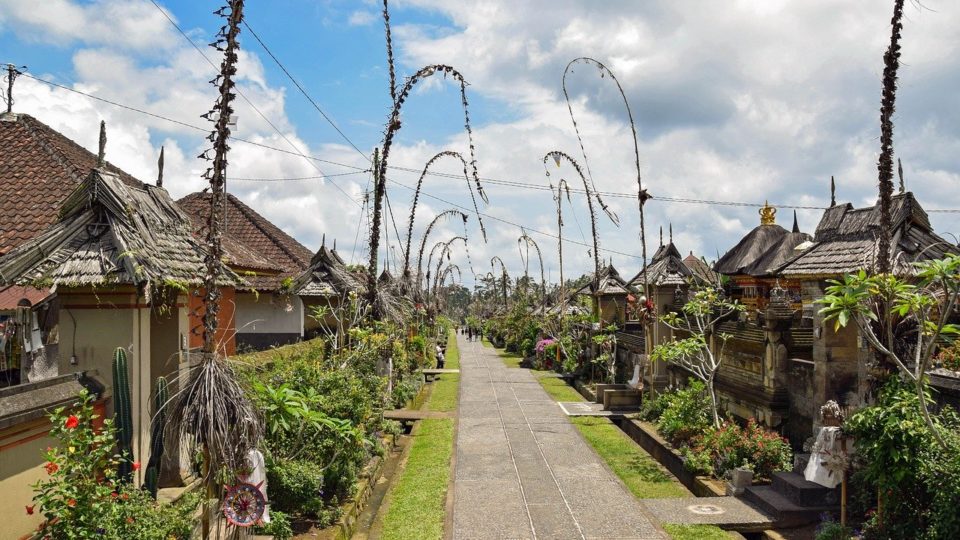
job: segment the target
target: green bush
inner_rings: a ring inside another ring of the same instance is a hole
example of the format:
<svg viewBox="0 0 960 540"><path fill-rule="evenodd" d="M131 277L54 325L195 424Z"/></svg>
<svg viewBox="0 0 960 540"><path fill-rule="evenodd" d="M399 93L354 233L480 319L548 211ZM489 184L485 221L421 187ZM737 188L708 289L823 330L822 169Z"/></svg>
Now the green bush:
<svg viewBox="0 0 960 540"><path fill-rule="evenodd" d="M416 396L419 387L409 380L401 380L394 384L391 401L394 408L402 408L406 406L408 402Z"/></svg>
<svg viewBox="0 0 960 540"><path fill-rule="evenodd" d="M866 512L863 534L864 539L960 539L960 517L957 512L960 501L960 420L952 409L947 409L934 416L934 422L946 443L946 448L940 445L928 428L920 410L919 398L912 388L894 377L881 391L875 405L858 410L844 423L844 429L854 437L856 451L863 466L855 475L858 501L868 501L873 504ZM877 513L878 503L882 511ZM925 395L927 402L933 401Z"/></svg>
<svg viewBox="0 0 960 540"><path fill-rule="evenodd" d="M324 471L319 465L311 461L293 460L283 460L268 463L267 472L269 495L271 502L271 507L285 513L302 514L315 518L324 508Z"/></svg>
<svg viewBox="0 0 960 540"><path fill-rule="evenodd" d="M638 414L641 419L650 422L657 422L675 397L675 393L668 391L658 393L653 399L644 399L640 410Z"/></svg>
<svg viewBox="0 0 960 540"><path fill-rule="evenodd" d="M712 474L721 479L731 470L740 467L750 468L759 478L769 478L775 472L789 469L792 465L792 451L788 441L779 435L758 425L754 419L750 419L744 428L731 421L727 421L719 428L710 428L692 440L690 445L682 450L682 454L687 458L685 465L691 470L700 474Z"/></svg>
<svg viewBox="0 0 960 540"><path fill-rule="evenodd" d="M657 429L673 446L681 446L694 437L705 432L711 425L709 414L710 408L709 399L706 394L705 386L701 381L691 380L687 386L674 392L665 394L666 406L661 413L657 422Z"/></svg>
<svg viewBox="0 0 960 540"><path fill-rule="evenodd" d="M140 490L117 478L117 464L128 457L113 454L116 442L114 423L106 418L98 428L91 395L84 390L70 412L60 407L49 416L52 425L51 436L57 440L57 445L48 449L45 454L47 476L33 485L35 505L26 505L27 514L38 512L44 516L45 522L38 531L44 538L67 539L110 538L134 538L148 540L188 539L193 526L193 514L199 503L199 497L189 494L173 505L156 503L148 491ZM138 468L140 463L132 463L132 469Z"/></svg>
<svg viewBox="0 0 960 540"><path fill-rule="evenodd" d="M848 540L853 536L853 531L851 527L842 525L831 518L824 521L817 527L816 532L815 540Z"/></svg>
<svg viewBox="0 0 960 540"><path fill-rule="evenodd" d="M293 537L293 530L288 515L283 512L271 509L270 514L270 523L255 527L253 532L258 535L265 535L272 536L274 540L288 540Z"/></svg>

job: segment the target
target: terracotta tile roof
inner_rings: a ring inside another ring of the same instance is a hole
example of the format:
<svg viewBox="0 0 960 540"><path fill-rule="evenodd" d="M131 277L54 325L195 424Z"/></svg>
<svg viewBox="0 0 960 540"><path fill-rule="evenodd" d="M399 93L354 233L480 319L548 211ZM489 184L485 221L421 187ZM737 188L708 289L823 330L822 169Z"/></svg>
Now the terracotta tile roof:
<svg viewBox="0 0 960 540"><path fill-rule="evenodd" d="M4 216L0 230L0 255L36 236L56 221L58 210L61 204L87 176L96 163L97 156L38 120L26 114L4 115L0 121L0 215ZM105 168L130 186L143 186L140 181L108 163Z"/></svg>
<svg viewBox="0 0 960 540"><path fill-rule="evenodd" d="M309 267L314 253L233 195L228 193L226 201L226 234L223 238L229 264L255 289L263 291L278 290L288 278L295 279ZM194 192L177 202L190 216L193 222L195 234L201 238L205 237L206 223L209 213L210 195L204 192Z"/></svg>

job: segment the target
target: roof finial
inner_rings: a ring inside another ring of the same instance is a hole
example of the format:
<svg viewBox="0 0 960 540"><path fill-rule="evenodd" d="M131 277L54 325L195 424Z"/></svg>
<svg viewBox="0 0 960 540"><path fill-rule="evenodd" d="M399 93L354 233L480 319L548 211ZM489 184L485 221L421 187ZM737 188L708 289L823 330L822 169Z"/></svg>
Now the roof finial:
<svg viewBox="0 0 960 540"><path fill-rule="evenodd" d="M835 206L836 204L835 192L836 190L835 181L833 176L831 176L830 192L831 200L830 207Z"/></svg>
<svg viewBox="0 0 960 540"><path fill-rule="evenodd" d="M669 224L669 241L672 245L673 241L672 224L672 222L671 221Z"/></svg>
<svg viewBox="0 0 960 540"><path fill-rule="evenodd" d="M105 121L101 120L100 127L99 140L98 155L96 167L100 168L104 167L105 163L105 149L107 140L106 135Z"/></svg>
<svg viewBox="0 0 960 540"><path fill-rule="evenodd" d="M768 201L765 201L765 205L759 210L759 214L761 218L761 225L771 225L775 224L775 220L776 208L770 206Z"/></svg>
<svg viewBox="0 0 960 540"><path fill-rule="evenodd" d="M157 187L162 187L163 183L164 156L164 146L161 146L161 150L158 161L158 175L156 183Z"/></svg>
<svg viewBox="0 0 960 540"><path fill-rule="evenodd" d="M900 158L898 158L898 164L899 186L899 193L905 193L905 184L904 180L902 164Z"/></svg>
<svg viewBox="0 0 960 540"><path fill-rule="evenodd" d="M801 232L800 231L799 226L798 226L797 213L795 209L793 212L793 225L792 232L797 233Z"/></svg>
<svg viewBox="0 0 960 540"><path fill-rule="evenodd" d="M334 241L332 249L335 253L336 250L336 239L334 239Z"/></svg>
<svg viewBox="0 0 960 540"><path fill-rule="evenodd" d="M659 231L659 244L662 248L663 244L663 230L662 226L660 226Z"/></svg>
<svg viewBox="0 0 960 540"><path fill-rule="evenodd" d="M322 247L325 247L325 233L323 233L322 238Z"/></svg>

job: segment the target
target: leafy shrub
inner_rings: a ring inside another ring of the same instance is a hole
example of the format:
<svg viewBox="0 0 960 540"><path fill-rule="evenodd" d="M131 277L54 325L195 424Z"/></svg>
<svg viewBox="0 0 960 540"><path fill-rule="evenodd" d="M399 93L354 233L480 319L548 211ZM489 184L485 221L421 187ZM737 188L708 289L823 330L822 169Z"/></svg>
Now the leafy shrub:
<svg viewBox="0 0 960 540"><path fill-rule="evenodd" d="M910 387L895 377L881 391L876 404L859 410L846 421L843 428L854 437L857 453L863 466L854 476L863 499L870 498L883 509L876 513L876 505L868 510L862 536L867 539L951 539L960 537L960 517L957 513L960 500L960 419L948 408L932 418L946 444L946 449L938 443L922 417L918 396ZM925 395L927 402L933 401Z"/></svg>
<svg viewBox="0 0 960 540"><path fill-rule="evenodd" d="M725 477L726 473L738 467L745 466L753 470L756 476L769 479L774 472L789 469L792 465L792 451L788 441L776 433L769 431L758 425L754 419L750 419L744 428L731 421L727 421L719 428L710 428L692 440L690 446L684 449L683 453L688 459L686 463L687 467L701 474L712 474L719 478Z"/></svg>
<svg viewBox="0 0 960 540"><path fill-rule="evenodd" d="M820 517L824 520L820 523L816 529L815 535L815 540L849 540L853 534L853 530L851 527L842 525L831 518L833 516L825 515Z"/></svg>
<svg viewBox="0 0 960 540"><path fill-rule="evenodd" d="M288 515L283 512L271 509L270 514L271 522L254 528L254 534L271 536L276 540L288 540L293 537L293 530Z"/></svg>
<svg viewBox="0 0 960 540"><path fill-rule="evenodd" d="M268 463L267 472L267 478L271 507L286 513L300 513L313 517L322 511L325 504L323 499L324 473L321 467L312 461L296 460L282 460Z"/></svg>
<svg viewBox="0 0 960 540"><path fill-rule="evenodd" d="M45 469L49 477L34 484L34 505L26 505L26 512L32 515L39 508L46 520L39 531L43 537L59 539L102 538L135 538L149 540L162 540L188 538L193 525L192 515L199 503L199 497L188 495L173 505L159 504L149 494L119 480L116 472L117 464L126 457L113 454L116 441L112 419L101 420L94 413L91 396L84 390L70 414L61 406L50 415L52 426L50 434L59 444L47 450ZM133 463L133 470L139 469L139 463Z"/></svg>
<svg viewBox="0 0 960 540"><path fill-rule="evenodd" d="M412 381L406 380L401 380L394 384L391 400L394 408L404 408L410 400L417 394L418 388Z"/></svg>
<svg viewBox="0 0 960 540"><path fill-rule="evenodd" d="M709 400L705 392L705 386L702 382L692 380L687 387L668 394L670 398L665 398L668 402L665 408L660 415L656 425L658 430L673 446L680 446L708 429L711 424L709 416L710 405Z"/></svg>
<svg viewBox="0 0 960 540"><path fill-rule="evenodd" d="M640 410L638 414L641 419L650 422L656 422L666 410L674 398L675 394L673 391L666 391L658 394L652 399L644 399Z"/></svg>

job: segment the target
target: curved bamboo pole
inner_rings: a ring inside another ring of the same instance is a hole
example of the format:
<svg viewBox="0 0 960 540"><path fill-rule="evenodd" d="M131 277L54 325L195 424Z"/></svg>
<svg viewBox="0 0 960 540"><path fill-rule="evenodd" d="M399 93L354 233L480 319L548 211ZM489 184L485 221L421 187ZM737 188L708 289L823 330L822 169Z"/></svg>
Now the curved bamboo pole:
<svg viewBox="0 0 960 540"><path fill-rule="evenodd" d="M502 284L502 289L504 305L506 307L508 303L507 287L508 273L506 269L505 265L500 257L494 255L491 259L491 266L492 270L496 270L496 267L494 266L494 262L498 262L501 268Z"/></svg>
<svg viewBox="0 0 960 540"><path fill-rule="evenodd" d="M528 247L532 244L537 254L540 268L541 280L541 290L544 304L546 301L546 286L544 268L542 254L539 247L535 241L528 235L524 232L518 239L518 243L525 243Z"/></svg>
<svg viewBox="0 0 960 540"><path fill-rule="evenodd" d="M407 237L404 254L404 275L409 276L409 264L413 229L416 211L423 182L430 168L435 162L444 157L454 157L459 159L463 166L463 173L474 207L485 243L487 242L487 236L480 212L479 211L471 182L468 173L466 161L460 153L448 150L442 151L433 156L426 164L417 182L408 220ZM477 184L482 199L488 203L487 195L482 190L478 179Z"/></svg>
<svg viewBox="0 0 960 540"><path fill-rule="evenodd" d="M588 159L573 111L566 84L566 78L573 65L577 63L591 64L599 68L602 79L606 74L614 81L621 96L627 112L632 134L632 140L634 148L636 173L638 188L638 201L640 216L641 240L643 263L642 271L644 288L644 296L649 300L649 288L647 278L647 256L645 234L645 217L644 206L646 201L651 197L643 187L640 168L638 140L635 123L629 103L621 85L613 72L604 63L589 57L578 57L568 63L564 71L562 85L564 94L582 153L587 170L593 182Z"/></svg>
<svg viewBox="0 0 960 540"><path fill-rule="evenodd" d="M564 152L555 150L547 153L542 160L545 168L545 173L549 178L550 174L547 165L548 159L553 158L559 168L561 160L565 160L571 164L577 172L583 183L591 219L591 226L593 245L593 255L595 267L593 282L593 289L595 294L598 287L599 279L600 266L598 250L599 244L597 229L596 215L592 201L595 194L590 185L579 164L574 159Z"/></svg>
<svg viewBox="0 0 960 540"><path fill-rule="evenodd" d="M440 220L452 215L457 214L461 216L465 228L468 217L466 213L454 209L450 209L438 214L431 222L426 229L422 237L419 250L417 266L417 272L416 281L419 287L422 277L422 260L427 240L434 227ZM409 278L409 275L405 275L405 278ZM429 262L428 264L428 271L429 269Z"/></svg>

